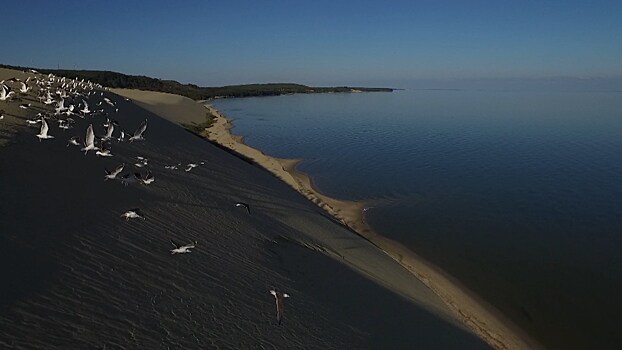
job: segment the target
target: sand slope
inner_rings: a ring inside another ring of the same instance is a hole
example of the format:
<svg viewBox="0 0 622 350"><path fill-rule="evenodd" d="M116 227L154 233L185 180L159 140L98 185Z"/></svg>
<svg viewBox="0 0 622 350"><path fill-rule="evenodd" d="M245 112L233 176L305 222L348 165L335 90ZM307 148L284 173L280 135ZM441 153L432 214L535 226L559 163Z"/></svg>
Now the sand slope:
<svg viewBox="0 0 622 350"><path fill-rule="evenodd" d="M0 275L5 282L0 289L0 348L25 349L156 349L160 348L207 349L412 349L464 349L487 348L486 344L451 320L449 310L410 273L262 168L236 157L132 103L111 93L105 93L120 109L113 116L125 130L132 131L146 118L149 122L145 142L111 144L114 157L102 159L66 146L66 140L73 135L83 135L88 123L93 123L98 136L104 133L102 116L78 121L74 129L64 132L52 123L49 132L57 138L40 142L34 136L39 130L25 126L24 119L44 107L31 97L34 108L1 121L9 142L0 148L0 223ZM104 180L104 167L111 168L124 161L130 171L136 155L146 156L156 180L150 187ZM271 287L290 293L283 325L276 325ZM193 254L170 255L170 240L199 242ZM148 220L127 222L119 216L125 210L140 206ZM189 172L164 169L164 165L204 161L204 165ZM251 203L252 215L232 205L239 200ZM2 69L0 80L20 73ZM404 291L400 296L381 285Z"/></svg>

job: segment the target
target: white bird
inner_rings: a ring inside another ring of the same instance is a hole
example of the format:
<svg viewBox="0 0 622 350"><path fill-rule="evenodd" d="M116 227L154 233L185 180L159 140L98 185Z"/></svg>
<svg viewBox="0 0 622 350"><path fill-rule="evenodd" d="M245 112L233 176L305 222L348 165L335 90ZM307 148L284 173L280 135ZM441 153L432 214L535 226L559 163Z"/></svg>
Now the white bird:
<svg viewBox="0 0 622 350"><path fill-rule="evenodd" d="M113 156L110 152L110 150L109 149L105 149L104 150L103 145L101 149L96 151L96 155L98 156L105 157L109 157Z"/></svg>
<svg viewBox="0 0 622 350"><path fill-rule="evenodd" d="M59 100L55 109L55 114L60 114L67 109L64 105L65 101L62 97L60 101Z"/></svg>
<svg viewBox="0 0 622 350"><path fill-rule="evenodd" d="M67 148L70 144L76 146L80 146L80 138L76 136L72 136L68 141L67 146Z"/></svg>
<svg viewBox="0 0 622 350"><path fill-rule="evenodd" d="M145 220L145 217L143 213L137 208L133 209L131 209L122 214L121 217L125 217L126 221L129 221L130 219L139 218Z"/></svg>
<svg viewBox="0 0 622 350"><path fill-rule="evenodd" d="M91 113L90 109L89 111L89 106L87 102L84 100L82 100L82 101L84 105L83 109L79 111L82 113L86 115L87 114Z"/></svg>
<svg viewBox="0 0 622 350"><path fill-rule="evenodd" d="M94 150L96 151L100 149L94 145L94 140L95 138L92 125L91 123L87 129L84 147L80 150L85 151L85 155L90 150Z"/></svg>
<svg viewBox="0 0 622 350"><path fill-rule="evenodd" d="M102 137L102 141L106 141L111 139L114 129L114 125L112 122L108 122L107 129L107 133Z"/></svg>
<svg viewBox="0 0 622 350"><path fill-rule="evenodd" d="M123 130L122 131L121 129L119 138L116 139L118 140L116 141L121 142L125 140L125 134Z"/></svg>
<svg viewBox="0 0 622 350"><path fill-rule="evenodd" d="M104 96L104 101L109 105L114 107L115 106L114 104L109 98L105 97Z"/></svg>
<svg viewBox="0 0 622 350"><path fill-rule="evenodd" d="M32 88L28 86L27 87L26 83L22 82L19 84L21 84L20 91L22 93L26 93Z"/></svg>
<svg viewBox="0 0 622 350"><path fill-rule="evenodd" d="M105 177L105 181L110 180L108 179L112 180L115 179L117 175L123 171L125 164L122 164L120 165L112 171L105 169L106 174Z"/></svg>
<svg viewBox="0 0 622 350"><path fill-rule="evenodd" d="M284 313L284 299L290 297L288 294L280 292L274 290L270 290L270 294L271 294L275 297L276 309L276 314L277 320L279 325L281 325Z"/></svg>
<svg viewBox="0 0 622 350"><path fill-rule="evenodd" d="M241 207L245 208L249 215L251 214L250 210L250 206L246 203L242 202L239 202L235 203L236 208L237 207Z"/></svg>
<svg viewBox="0 0 622 350"><path fill-rule="evenodd" d="M151 171L147 170L147 174L143 177L141 173L140 172L136 172L134 175L136 179L140 182L145 185L148 185L154 182L155 180L154 176L152 175Z"/></svg>
<svg viewBox="0 0 622 350"><path fill-rule="evenodd" d="M44 118L41 118L41 121L42 125L40 131L40 133L36 135L39 139L40 141L43 139L50 139L54 138L54 136L48 135L48 132L49 128L47 123Z"/></svg>
<svg viewBox="0 0 622 350"><path fill-rule="evenodd" d="M30 105L32 104L28 103L26 104L21 104L20 103L19 108L23 109L27 109L32 106Z"/></svg>
<svg viewBox="0 0 622 350"><path fill-rule="evenodd" d="M195 240L193 243L181 246L177 244L172 240L171 241L171 242L175 247L176 248L171 250L171 254L178 254L191 253L190 249L194 249L197 243Z"/></svg>
<svg viewBox="0 0 622 350"><path fill-rule="evenodd" d="M11 89L7 86L3 84L2 84L0 88L0 101L5 101L11 97L15 92L10 90Z"/></svg>
<svg viewBox="0 0 622 350"><path fill-rule="evenodd" d="M4 110L0 110L0 120L3 120L4 119L4 115L5 111Z"/></svg>
<svg viewBox="0 0 622 350"><path fill-rule="evenodd" d="M136 131L135 131L133 136L129 138L130 143L131 142L135 140L144 140L143 136L142 135L145 131L147 127L147 120L146 118L143 122Z"/></svg>
<svg viewBox="0 0 622 350"><path fill-rule="evenodd" d="M194 163L190 163L186 166L188 167L184 170L187 172L191 171L193 168L198 167L198 164Z"/></svg>

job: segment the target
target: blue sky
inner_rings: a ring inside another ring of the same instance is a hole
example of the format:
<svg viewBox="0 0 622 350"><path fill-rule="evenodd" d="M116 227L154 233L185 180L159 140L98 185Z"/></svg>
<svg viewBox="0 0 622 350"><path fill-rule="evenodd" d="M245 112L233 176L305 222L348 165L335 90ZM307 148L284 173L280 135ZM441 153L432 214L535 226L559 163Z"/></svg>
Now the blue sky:
<svg viewBox="0 0 622 350"><path fill-rule="evenodd" d="M216 85L257 82L297 82L315 85L387 83L423 79L580 77L622 77L622 1L432 1L188 1L127 1L10 1L2 5L2 27L10 33L4 36L0 54L0 62L9 64L50 67L111 70L207 85Z"/></svg>

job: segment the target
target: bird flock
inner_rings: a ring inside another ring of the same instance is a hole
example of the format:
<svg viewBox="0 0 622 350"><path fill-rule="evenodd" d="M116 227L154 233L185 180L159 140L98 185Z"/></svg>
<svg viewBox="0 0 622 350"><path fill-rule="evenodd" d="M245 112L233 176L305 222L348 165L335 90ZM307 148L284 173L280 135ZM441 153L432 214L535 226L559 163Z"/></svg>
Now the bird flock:
<svg viewBox="0 0 622 350"><path fill-rule="evenodd" d="M19 103L19 108L25 110L35 109L32 103L21 103L35 92L42 108L36 108L36 118L25 120L27 126L36 127L40 124L39 133L35 135L40 142L61 137L60 131L51 131L50 124L55 122L63 134L75 129L77 118L90 121L84 133L84 140L78 135L73 135L68 138L66 147L74 146L86 155L91 151L98 157L105 158L113 157L111 144L126 142L130 143L144 141L148 123L147 118L130 134L126 133L118 121L109 117L118 113L119 109L116 103L103 94L110 89L84 79L60 77L53 74L44 75L34 70L28 70L29 76L24 80L14 78L0 81L0 101L6 103ZM118 181L126 187L131 183L138 183L146 186L155 183L155 178L149 166L149 161L146 157L138 155L134 157L135 172L128 171L128 165L124 163L117 165L112 171L105 167L104 181ZM273 289L268 292L275 297L277 323L281 325L284 313L284 301L290 295ZM174 248L169 251L171 255L190 253L197 245L197 241L187 244L180 244L171 240ZM184 164L164 165L165 170L181 170L188 172L206 163L202 161ZM146 220L145 214L138 208L132 208L119 215L128 222L135 219ZM238 202L233 206L245 209L248 215L251 215L250 204ZM94 125L99 128L98 120L105 119L101 126L103 132L101 136L96 135ZM4 109L0 109L0 122L9 114Z"/></svg>

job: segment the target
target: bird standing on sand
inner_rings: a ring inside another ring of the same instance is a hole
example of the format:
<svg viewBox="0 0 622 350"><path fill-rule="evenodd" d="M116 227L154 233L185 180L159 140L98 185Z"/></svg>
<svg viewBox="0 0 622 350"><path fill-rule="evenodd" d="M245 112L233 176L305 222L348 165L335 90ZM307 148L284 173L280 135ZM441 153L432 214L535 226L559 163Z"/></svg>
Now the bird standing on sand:
<svg viewBox="0 0 622 350"><path fill-rule="evenodd" d="M235 203L235 206L238 207L244 207L247 211L249 215L251 214L250 211L250 206L246 203L242 202L239 202Z"/></svg>
<svg viewBox="0 0 622 350"><path fill-rule="evenodd" d="M185 245L181 246L176 243L172 240L171 241L171 242L175 247L176 248L171 250L171 254L180 254L189 253L191 252L190 248L191 249L195 248L197 241L195 241L192 243Z"/></svg>
<svg viewBox="0 0 622 350"><path fill-rule="evenodd" d="M48 135L49 128L47 123L44 118L41 118L41 121L42 125L40 131L40 133L35 136L38 137L40 141L43 139L50 139L54 138L54 136Z"/></svg>
<svg viewBox="0 0 622 350"><path fill-rule="evenodd" d="M4 119L4 115L5 111L4 110L0 110L0 120L3 120Z"/></svg>
<svg viewBox="0 0 622 350"><path fill-rule="evenodd" d="M278 323L280 326L282 321L284 313L284 300L285 298L289 298L289 295L285 293L279 292L274 290L270 290L270 294L271 294L275 297L276 309L276 315Z"/></svg>
<svg viewBox="0 0 622 350"><path fill-rule="evenodd" d="M144 220L146 219L143 213L138 208L134 208L134 209L129 210L122 214L121 217L125 217L126 221L129 221L130 219L139 218Z"/></svg>

